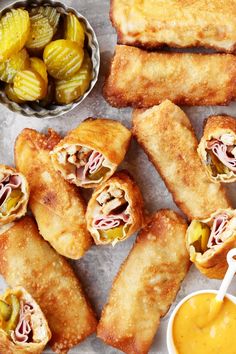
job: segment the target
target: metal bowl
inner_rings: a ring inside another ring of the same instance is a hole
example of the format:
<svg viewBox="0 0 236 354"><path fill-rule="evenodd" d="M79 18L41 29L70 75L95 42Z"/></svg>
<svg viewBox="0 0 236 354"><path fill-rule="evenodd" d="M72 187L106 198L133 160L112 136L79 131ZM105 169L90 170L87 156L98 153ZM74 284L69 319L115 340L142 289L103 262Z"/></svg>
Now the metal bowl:
<svg viewBox="0 0 236 354"><path fill-rule="evenodd" d="M75 14L79 20L83 23L85 30L87 46L86 47L88 51L92 61L93 69L92 79L89 87L83 96L79 97L78 100L72 103L65 105L50 104L47 108L42 107L37 101L23 104L18 104L9 100L2 89L0 87L0 102L5 106L12 111L29 117L46 118L50 118L57 117L70 111L81 103L88 95L96 84L98 77L100 65L100 57L99 46L97 38L95 33L93 29L86 18L74 9L66 6L62 3L57 1L51 0L26 0L24 1L18 1L10 4L10 6L4 8L0 13L0 17L4 15L7 11L21 7L30 8L38 6L51 6L56 8L58 12L62 14L66 14L71 13Z"/></svg>

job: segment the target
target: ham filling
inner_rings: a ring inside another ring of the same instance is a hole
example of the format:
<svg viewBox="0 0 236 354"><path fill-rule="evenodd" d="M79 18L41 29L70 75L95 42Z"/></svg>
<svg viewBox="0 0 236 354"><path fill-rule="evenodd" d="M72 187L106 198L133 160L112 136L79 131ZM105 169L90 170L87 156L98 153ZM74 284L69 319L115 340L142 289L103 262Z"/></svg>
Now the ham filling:
<svg viewBox="0 0 236 354"><path fill-rule="evenodd" d="M110 186L107 190L102 192L97 198L98 206L99 204L98 214L93 221L93 227L98 230L107 230L118 227L123 226L130 221L130 216L127 209L129 205L126 199L125 200L125 195L124 191L116 187Z"/></svg>
<svg viewBox="0 0 236 354"><path fill-rule="evenodd" d="M20 305L20 309L19 320L17 325L14 331L12 331L11 336L12 339L15 344L20 343L29 343L31 342L33 333L31 325L31 317L34 312L34 310L33 306L29 303L21 301Z"/></svg>
<svg viewBox="0 0 236 354"><path fill-rule="evenodd" d="M220 162L230 170L234 172L236 172L236 147L234 143L234 138L230 134L226 134L221 136L220 140L214 139L210 141L207 142L207 149L211 150L216 157L217 157Z"/></svg>
<svg viewBox="0 0 236 354"><path fill-rule="evenodd" d="M21 177L17 175L7 175L1 178L0 176L0 209L3 204L4 204L11 194L13 190L20 188L21 184L22 184Z"/></svg>
<svg viewBox="0 0 236 354"><path fill-rule="evenodd" d="M207 246L208 248L212 248L217 245L219 245L223 243L227 237L224 237L223 233L227 230L227 227L230 219L228 215L224 213L219 215L214 218L213 226L212 227Z"/></svg>

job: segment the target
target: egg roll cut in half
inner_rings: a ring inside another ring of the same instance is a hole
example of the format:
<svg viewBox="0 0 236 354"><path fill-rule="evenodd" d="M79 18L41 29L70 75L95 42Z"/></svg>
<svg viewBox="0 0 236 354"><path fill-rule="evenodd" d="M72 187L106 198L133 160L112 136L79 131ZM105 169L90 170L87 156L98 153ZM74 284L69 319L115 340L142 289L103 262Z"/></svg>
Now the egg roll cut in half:
<svg viewBox="0 0 236 354"><path fill-rule="evenodd" d="M96 244L107 244L111 243L113 246L117 243L126 239L141 228L143 223L143 199L140 191L137 185L129 174L125 171L121 171L114 174L110 179L95 190L88 204L86 215L87 225L90 232L93 237Z"/></svg>
<svg viewBox="0 0 236 354"><path fill-rule="evenodd" d="M200 220L193 220L188 229L186 235L186 241L188 250L190 254L190 259L203 274L210 278L223 279L228 267L227 260L227 254L231 248L236 247L236 211L229 209L221 209L211 215L208 219Z"/></svg>
<svg viewBox="0 0 236 354"><path fill-rule="evenodd" d="M27 290L38 303L45 315L52 333L52 337L49 343L52 349L57 353L63 354L68 352L70 348L78 344L96 330L97 321L89 303L86 298L81 287L80 283L69 264L64 258L54 251L50 246L39 234L35 221L31 217L26 216L5 231L0 236L0 272L11 287L22 286Z"/></svg>
<svg viewBox="0 0 236 354"><path fill-rule="evenodd" d="M70 132L53 150L51 154L53 164L55 169L60 172L67 181L81 187L88 188L94 188L102 182L106 181L115 171L124 158L129 146L131 136L131 132L118 121L99 118L96 119L90 118L84 121L75 129Z"/></svg>
<svg viewBox="0 0 236 354"><path fill-rule="evenodd" d="M198 149L198 153L202 161L208 176L214 182L218 181L227 183L236 182L236 119L232 117L228 116L212 116L207 119L205 127L203 136L200 142Z"/></svg>
<svg viewBox="0 0 236 354"><path fill-rule="evenodd" d="M54 247L56 251L62 255L72 259L77 259L83 256L91 245L92 239L87 229L85 218L85 205L84 201L77 190L63 179L53 168L49 153L54 146L60 141L60 137L55 131L51 130L46 135L30 129L24 129L17 138L15 145L15 159L17 167L27 178L31 189L29 205L36 219L41 235Z"/></svg>
<svg viewBox="0 0 236 354"><path fill-rule="evenodd" d="M211 47L224 52L233 52L236 48L236 26L235 22L236 4L235 0L231 0L224 2L221 0L208 1L204 0L190 1L170 0L172 1L160 0L111 0L111 5L110 14L111 20L118 34L119 43L131 45L135 45L150 48L156 48L162 45L168 45L174 47L193 47L197 46L206 47Z"/></svg>
<svg viewBox="0 0 236 354"><path fill-rule="evenodd" d="M170 210L161 210L154 215L146 226L140 233L128 257L122 265L118 274L114 280L108 301L103 310L102 314L98 327L97 334L104 342L113 346L129 354L146 354L148 353L160 323L160 318L164 316L173 302L180 287L181 283L188 271L190 262L185 243L185 235L187 228L187 224L184 219L174 212Z"/></svg>
<svg viewBox="0 0 236 354"><path fill-rule="evenodd" d="M0 164L0 226L11 222L19 218L25 214L27 210L27 206L29 197L29 188L28 183L24 175L20 173L14 169L10 167Z"/></svg>
<svg viewBox="0 0 236 354"><path fill-rule="evenodd" d="M133 113L133 132L138 142L142 147L162 177L167 187L171 193L176 204L186 215L189 219L206 218L211 213L221 208L223 209L231 207L230 203L227 198L225 188L219 183L214 183L209 181L197 152L198 142L190 122L188 118L182 110L170 101L166 100L161 104L147 110L135 110Z"/></svg>
<svg viewBox="0 0 236 354"><path fill-rule="evenodd" d="M7 290L4 295L0 296L0 354L41 354L51 337L51 333L46 319L39 306L27 291L21 287L15 287L17 288Z"/></svg>
<svg viewBox="0 0 236 354"><path fill-rule="evenodd" d="M177 104L194 106L225 105L236 98L236 56L229 54L170 53L150 52L138 48L121 45L117 45L112 62L110 72L105 82L103 90L103 95L110 105L117 107L124 107L131 106L135 108L148 108L161 103L163 100L168 99Z"/></svg>

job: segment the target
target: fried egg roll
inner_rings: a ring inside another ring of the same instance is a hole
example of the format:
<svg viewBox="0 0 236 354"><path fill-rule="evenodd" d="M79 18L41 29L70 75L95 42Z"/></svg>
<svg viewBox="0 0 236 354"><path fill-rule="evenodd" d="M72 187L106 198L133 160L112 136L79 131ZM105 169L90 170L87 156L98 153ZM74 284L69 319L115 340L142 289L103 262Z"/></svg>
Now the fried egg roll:
<svg viewBox="0 0 236 354"><path fill-rule="evenodd" d="M51 337L51 333L46 319L39 306L27 291L21 287L15 287L17 288L7 290L0 298L0 353L5 354L41 354Z"/></svg>
<svg viewBox="0 0 236 354"><path fill-rule="evenodd" d="M28 183L24 175L20 173L14 169L8 166L0 164L0 226L11 222L21 217L26 214L29 195L29 188Z"/></svg>
<svg viewBox="0 0 236 354"><path fill-rule="evenodd" d="M60 137L56 132L49 130L48 135L41 134L34 130L28 129L24 129L18 137L15 144L15 159L17 167L27 178L31 189L29 205L36 219L41 235L54 247L56 251L62 255L72 259L77 259L82 257L91 244L91 237L87 230L85 219L85 203L77 190L66 182L53 168L49 154L52 148L60 141Z"/></svg>
<svg viewBox="0 0 236 354"><path fill-rule="evenodd" d="M184 278L189 268L189 258L185 243L185 234L187 229L187 225L183 218L171 210L163 210L156 213L147 225L140 233L128 257L123 264L112 286L108 302L102 312L102 315L98 326L97 335L106 343L121 350L126 353L145 354L149 351L160 322L160 318L164 316L173 302Z"/></svg>
<svg viewBox="0 0 236 354"><path fill-rule="evenodd" d="M186 215L189 219L202 218L206 218L211 213L220 208L229 208L230 204L226 196L226 192L223 186L219 183L212 183L207 177L203 166L197 153L198 142L190 122L188 118L182 110L170 101L166 100L161 104L147 110L135 110L133 113L133 132L138 141L162 177L167 187L171 193L176 204Z"/></svg>
<svg viewBox="0 0 236 354"><path fill-rule="evenodd" d="M201 159L207 173L210 179L214 182L218 181L227 183L236 182L236 119L232 117L228 116L210 116L207 120L204 130L203 136L198 147L198 153Z"/></svg>
<svg viewBox="0 0 236 354"><path fill-rule="evenodd" d="M135 108L148 108L160 103L167 98L177 104L194 106L197 105L203 106L214 105L225 105L236 98L236 56L228 54L209 54L187 53L171 53L149 52L137 48L121 45L117 45L115 53L111 65L110 73L106 79L103 91L104 96L110 105L117 107L122 107L131 106Z"/></svg>
<svg viewBox="0 0 236 354"><path fill-rule="evenodd" d="M185 1L173 0L169 1L163 0L112 0L110 14L111 20L118 34L119 43L150 48L156 48L165 45L176 47L193 47L197 46L214 48L224 52L234 52L236 45L236 26L235 22L236 4L234 0L223 2L221 0L207 1L203 0L193 1Z"/></svg>
<svg viewBox="0 0 236 354"><path fill-rule="evenodd" d="M227 260L227 254L232 248L236 247L236 211L229 209L221 209L214 213L209 218L202 220L193 220L188 229L186 235L186 242L188 250L190 254L190 259L203 274L210 278L223 279L228 267Z"/></svg>
<svg viewBox="0 0 236 354"><path fill-rule="evenodd" d="M97 119L89 118L84 121L75 129L70 132L53 150L51 154L53 164L55 169L60 172L67 181L81 187L88 188L95 188L102 182L106 181L115 171L124 158L130 142L131 136L131 132L118 121L99 118Z"/></svg>
<svg viewBox="0 0 236 354"><path fill-rule="evenodd" d="M143 199L140 191L137 185L131 177L124 170L113 175L110 179L95 190L88 204L86 215L87 225L90 232L93 237L96 244L107 244L111 243L113 246L117 243L126 239L141 228L143 223Z"/></svg>
<svg viewBox="0 0 236 354"><path fill-rule="evenodd" d="M96 330L96 318L82 290L81 286L72 269L65 259L54 251L46 241L40 236L35 221L30 217L26 216L0 235L0 272L11 287L22 286L35 298L45 315L52 333L52 338L49 343L52 349L57 353L67 353L69 349L79 343Z"/></svg>

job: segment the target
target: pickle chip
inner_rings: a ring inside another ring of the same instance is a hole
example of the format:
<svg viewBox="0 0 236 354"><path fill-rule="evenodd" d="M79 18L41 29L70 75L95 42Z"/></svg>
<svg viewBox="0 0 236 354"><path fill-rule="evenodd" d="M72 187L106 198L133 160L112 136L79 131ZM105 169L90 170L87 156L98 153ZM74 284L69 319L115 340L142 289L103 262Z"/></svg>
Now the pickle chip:
<svg viewBox="0 0 236 354"><path fill-rule="evenodd" d="M92 64L89 55L85 52L84 60L82 65L78 72L71 78L67 80L60 80L56 81L56 101L61 104L68 104L74 101L85 93L89 86L92 76Z"/></svg>
<svg viewBox="0 0 236 354"><path fill-rule="evenodd" d="M9 100L10 100L19 104L21 104L25 102L25 101L19 98L16 94L14 90L13 84L7 84L5 88L5 92Z"/></svg>
<svg viewBox="0 0 236 354"><path fill-rule="evenodd" d="M31 68L35 71L39 73L44 80L47 86L48 83L48 79L47 70L45 63L40 59L36 57L31 57L30 60Z"/></svg>
<svg viewBox="0 0 236 354"><path fill-rule="evenodd" d="M52 39L54 32L53 34L53 29L49 22L49 20L44 16L40 13L39 13L30 17L31 28L30 32L29 37L26 43L26 47L31 50L38 51L42 50Z"/></svg>
<svg viewBox="0 0 236 354"><path fill-rule="evenodd" d="M1 80L8 83L12 83L15 75L19 71L26 69L30 66L30 62L28 53L27 53L26 49L23 49L16 54L15 54L9 59L3 63L0 63L0 80Z"/></svg>
<svg viewBox="0 0 236 354"><path fill-rule="evenodd" d="M83 26L75 15L71 13L69 13L65 18L65 39L71 40L77 42L82 48L84 45L85 35Z"/></svg>
<svg viewBox="0 0 236 354"><path fill-rule="evenodd" d="M60 14L54 7L46 6L39 6L41 7L36 7L31 10L31 14L33 15L40 14L47 18L49 22L49 23L53 29L53 33L55 34L57 30L58 25L60 18Z"/></svg>
<svg viewBox="0 0 236 354"><path fill-rule="evenodd" d="M13 9L5 14L1 19L0 22L0 62L4 62L10 57L20 51L24 46L28 38L30 30L30 21L28 12L22 9Z"/></svg>
<svg viewBox="0 0 236 354"><path fill-rule="evenodd" d="M52 42L45 47L43 55L43 58L48 70L49 74L54 78L60 80L66 80L70 78L78 72L81 66L83 61L84 53L83 49L75 42L69 40L65 40L57 40Z"/></svg>
<svg viewBox="0 0 236 354"><path fill-rule="evenodd" d="M17 73L14 79L14 85L13 87L16 94L21 100L28 101L32 101L39 100L45 97L47 93L47 86L44 79L42 78L40 74L35 71L31 69L21 71Z"/></svg>

